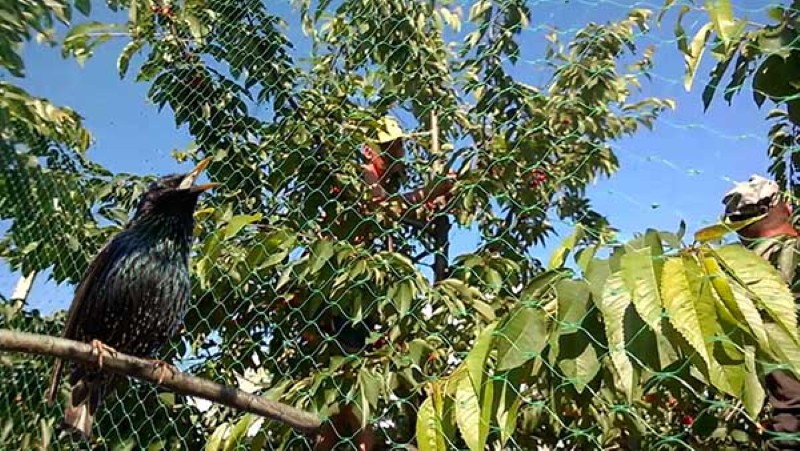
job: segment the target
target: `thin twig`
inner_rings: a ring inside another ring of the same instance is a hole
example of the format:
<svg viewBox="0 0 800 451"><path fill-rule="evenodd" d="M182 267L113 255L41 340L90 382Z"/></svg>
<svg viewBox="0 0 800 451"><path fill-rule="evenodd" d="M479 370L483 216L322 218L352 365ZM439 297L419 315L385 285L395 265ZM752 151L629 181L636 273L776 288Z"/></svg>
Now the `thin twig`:
<svg viewBox="0 0 800 451"><path fill-rule="evenodd" d="M321 426L321 420L314 415L291 406L247 393L234 387L225 386L177 371L166 371L163 381L159 383L160 371L156 369L152 361L138 358L118 352L113 355L103 355L103 370L158 385L175 393L199 398L281 422L302 433L312 435L317 432ZM97 362L92 346L86 343L43 335L0 329L0 351L44 355L93 365Z"/></svg>

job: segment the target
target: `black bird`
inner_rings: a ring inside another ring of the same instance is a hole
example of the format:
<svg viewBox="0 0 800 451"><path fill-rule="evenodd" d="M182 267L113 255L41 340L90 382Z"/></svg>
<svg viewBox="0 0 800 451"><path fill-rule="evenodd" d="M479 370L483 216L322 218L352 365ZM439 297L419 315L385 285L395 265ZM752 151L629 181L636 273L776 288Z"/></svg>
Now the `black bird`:
<svg viewBox="0 0 800 451"><path fill-rule="evenodd" d="M98 367L74 364L69 379L71 391L63 422L68 430L80 432L86 439L91 437L93 419L104 396L115 384L115 376L101 371L103 353L117 351L143 358L152 358L176 331L182 320L190 299L190 277L188 263L194 224L194 213L200 194L218 184L195 185L196 179L210 161L209 157L187 174L166 176L151 184L143 195L130 222L102 248L90 264L77 289L68 313L62 337L91 343L98 353ZM47 397L48 405L55 400L63 367L62 360L56 360ZM163 370L164 362L153 361Z"/></svg>

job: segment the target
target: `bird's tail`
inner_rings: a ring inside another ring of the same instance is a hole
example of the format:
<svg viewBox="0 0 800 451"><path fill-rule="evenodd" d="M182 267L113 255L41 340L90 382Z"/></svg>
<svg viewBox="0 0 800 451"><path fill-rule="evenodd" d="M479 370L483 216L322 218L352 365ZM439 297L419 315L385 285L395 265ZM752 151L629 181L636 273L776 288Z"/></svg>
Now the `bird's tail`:
<svg viewBox="0 0 800 451"><path fill-rule="evenodd" d="M80 378L72 387L68 402L66 406L63 424L70 430L80 432L85 439L91 438L93 421L95 415L103 397L105 386L105 382L99 378Z"/></svg>

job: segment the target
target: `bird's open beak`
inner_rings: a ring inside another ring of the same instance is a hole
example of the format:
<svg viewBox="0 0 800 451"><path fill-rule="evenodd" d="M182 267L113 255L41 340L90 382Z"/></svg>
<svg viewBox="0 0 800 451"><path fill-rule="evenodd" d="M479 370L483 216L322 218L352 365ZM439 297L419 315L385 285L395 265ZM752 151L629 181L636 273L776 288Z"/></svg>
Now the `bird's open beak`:
<svg viewBox="0 0 800 451"><path fill-rule="evenodd" d="M210 183L199 185L194 185L195 182L204 169L206 168L213 158L214 157L207 157L200 162L191 172L186 175L179 186L179 189L188 189L193 192L202 192L218 186L220 183Z"/></svg>

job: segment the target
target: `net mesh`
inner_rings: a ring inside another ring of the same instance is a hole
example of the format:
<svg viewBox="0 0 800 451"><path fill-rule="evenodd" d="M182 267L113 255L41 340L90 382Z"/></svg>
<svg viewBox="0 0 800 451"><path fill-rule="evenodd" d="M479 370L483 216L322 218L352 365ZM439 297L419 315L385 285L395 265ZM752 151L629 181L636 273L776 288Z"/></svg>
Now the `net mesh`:
<svg viewBox="0 0 800 451"><path fill-rule="evenodd" d="M150 182L169 172L186 172L201 159L212 158L203 178L221 185L203 195L195 213L191 302L180 329L156 356L185 372L311 412L325 424L318 434L303 435L288 425L130 379L105 396L88 442L66 435L60 426L70 385L64 380L55 405L44 404L53 358L28 354L0 353L0 449L516 449L761 449L769 439L794 437L792 407L767 397L791 396L800 355L793 291L797 241L789 239L741 247L730 223L699 229L720 218L722 194L753 173L771 174L792 202L799 108L798 2L693 2L639 3L500 0L455 1L261 0L20 0L0 7L0 252L3 286L0 328L61 337L74 288L104 243L122 231ZM101 102L105 80L119 80L125 92ZM139 142L155 147L135 156L103 146L111 142L130 149ZM76 71L81 86L59 81L58 70ZM56 45L66 61L38 49L37 42ZM170 125L164 133L148 133L149 121Z"/></svg>

